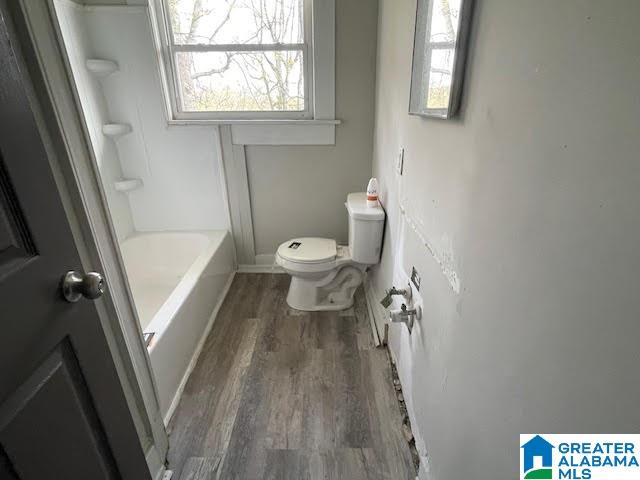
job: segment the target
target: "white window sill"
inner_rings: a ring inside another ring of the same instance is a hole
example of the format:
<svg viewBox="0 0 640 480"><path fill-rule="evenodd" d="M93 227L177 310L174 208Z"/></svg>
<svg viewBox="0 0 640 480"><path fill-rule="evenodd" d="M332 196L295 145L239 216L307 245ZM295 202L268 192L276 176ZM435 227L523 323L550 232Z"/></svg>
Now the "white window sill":
<svg viewBox="0 0 640 480"><path fill-rule="evenodd" d="M206 119L192 119L178 120L174 119L167 122L171 126L202 125L231 126L232 143L238 145L335 145L335 126L342 122L338 120L302 120L280 119L258 120L238 119L228 120Z"/></svg>
<svg viewBox="0 0 640 480"><path fill-rule="evenodd" d="M169 125L262 125L260 126L269 125L336 125L341 123L341 120L321 119L235 119L172 119L167 121Z"/></svg>

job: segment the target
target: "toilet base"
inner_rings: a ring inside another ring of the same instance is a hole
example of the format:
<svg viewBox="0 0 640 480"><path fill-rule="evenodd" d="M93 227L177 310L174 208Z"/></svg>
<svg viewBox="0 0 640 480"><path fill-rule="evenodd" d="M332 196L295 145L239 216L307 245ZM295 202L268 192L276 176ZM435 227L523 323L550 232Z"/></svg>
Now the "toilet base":
<svg viewBox="0 0 640 480"><path fill-rule="evenodd" d="M331 311L344 310L353 306L355 289L363 282L363 274L366 266L356 266L350 265L329 273L328 275L320 279L307 278L295 275L292 276L286 303L293 309L305 311Z"/></svg>

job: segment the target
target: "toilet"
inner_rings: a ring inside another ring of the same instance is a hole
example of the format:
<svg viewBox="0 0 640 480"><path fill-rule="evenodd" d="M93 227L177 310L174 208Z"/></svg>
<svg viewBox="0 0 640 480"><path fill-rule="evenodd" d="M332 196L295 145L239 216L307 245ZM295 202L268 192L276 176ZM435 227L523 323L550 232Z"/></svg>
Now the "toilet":
<svg viewBox="0 0 640 480"><path fill-rule="evenodd" d="M287 303L291 308L304 311L326 311L347 309L353 305L354 292L362 282L364 273L368 267L379 262L385 216L385 212L379 204L373 207L368 206L366 193L350 193L345 204L349 217L349 246L338 245L334 239L313 237L294 238L281 244L277 250L276 262L292 277L287 297Z"/></svg>

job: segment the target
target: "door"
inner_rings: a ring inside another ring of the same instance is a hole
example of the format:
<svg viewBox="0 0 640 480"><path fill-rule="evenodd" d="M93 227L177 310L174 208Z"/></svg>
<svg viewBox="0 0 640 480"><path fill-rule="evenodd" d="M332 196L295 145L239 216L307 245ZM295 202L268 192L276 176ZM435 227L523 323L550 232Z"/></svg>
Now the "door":
<svg viewBox="0 0 640 480"><path fill-rule="evenodd" d="M80 260L25 90L28 78L20 71L7 29L7 12L0 7L0 479L150 479L145 459L94 304L84 297L75 303L64 301L59 283L66 271L80 269Z"/></svg>

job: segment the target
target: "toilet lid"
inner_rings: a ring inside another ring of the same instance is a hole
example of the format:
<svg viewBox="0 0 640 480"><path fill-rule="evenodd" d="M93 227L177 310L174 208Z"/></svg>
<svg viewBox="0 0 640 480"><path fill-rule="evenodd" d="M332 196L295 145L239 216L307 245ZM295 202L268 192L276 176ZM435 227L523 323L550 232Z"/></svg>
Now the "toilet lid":
<svg viewBox="0 0 640 480"><path fill-rule="evenodd" d="M304 238L296 238L288 241L280 245L277 252L279 256L288 261L300 263L321 263L333 260L337 254L337 249L335 240L331 239L306 237Z"/></svg>

